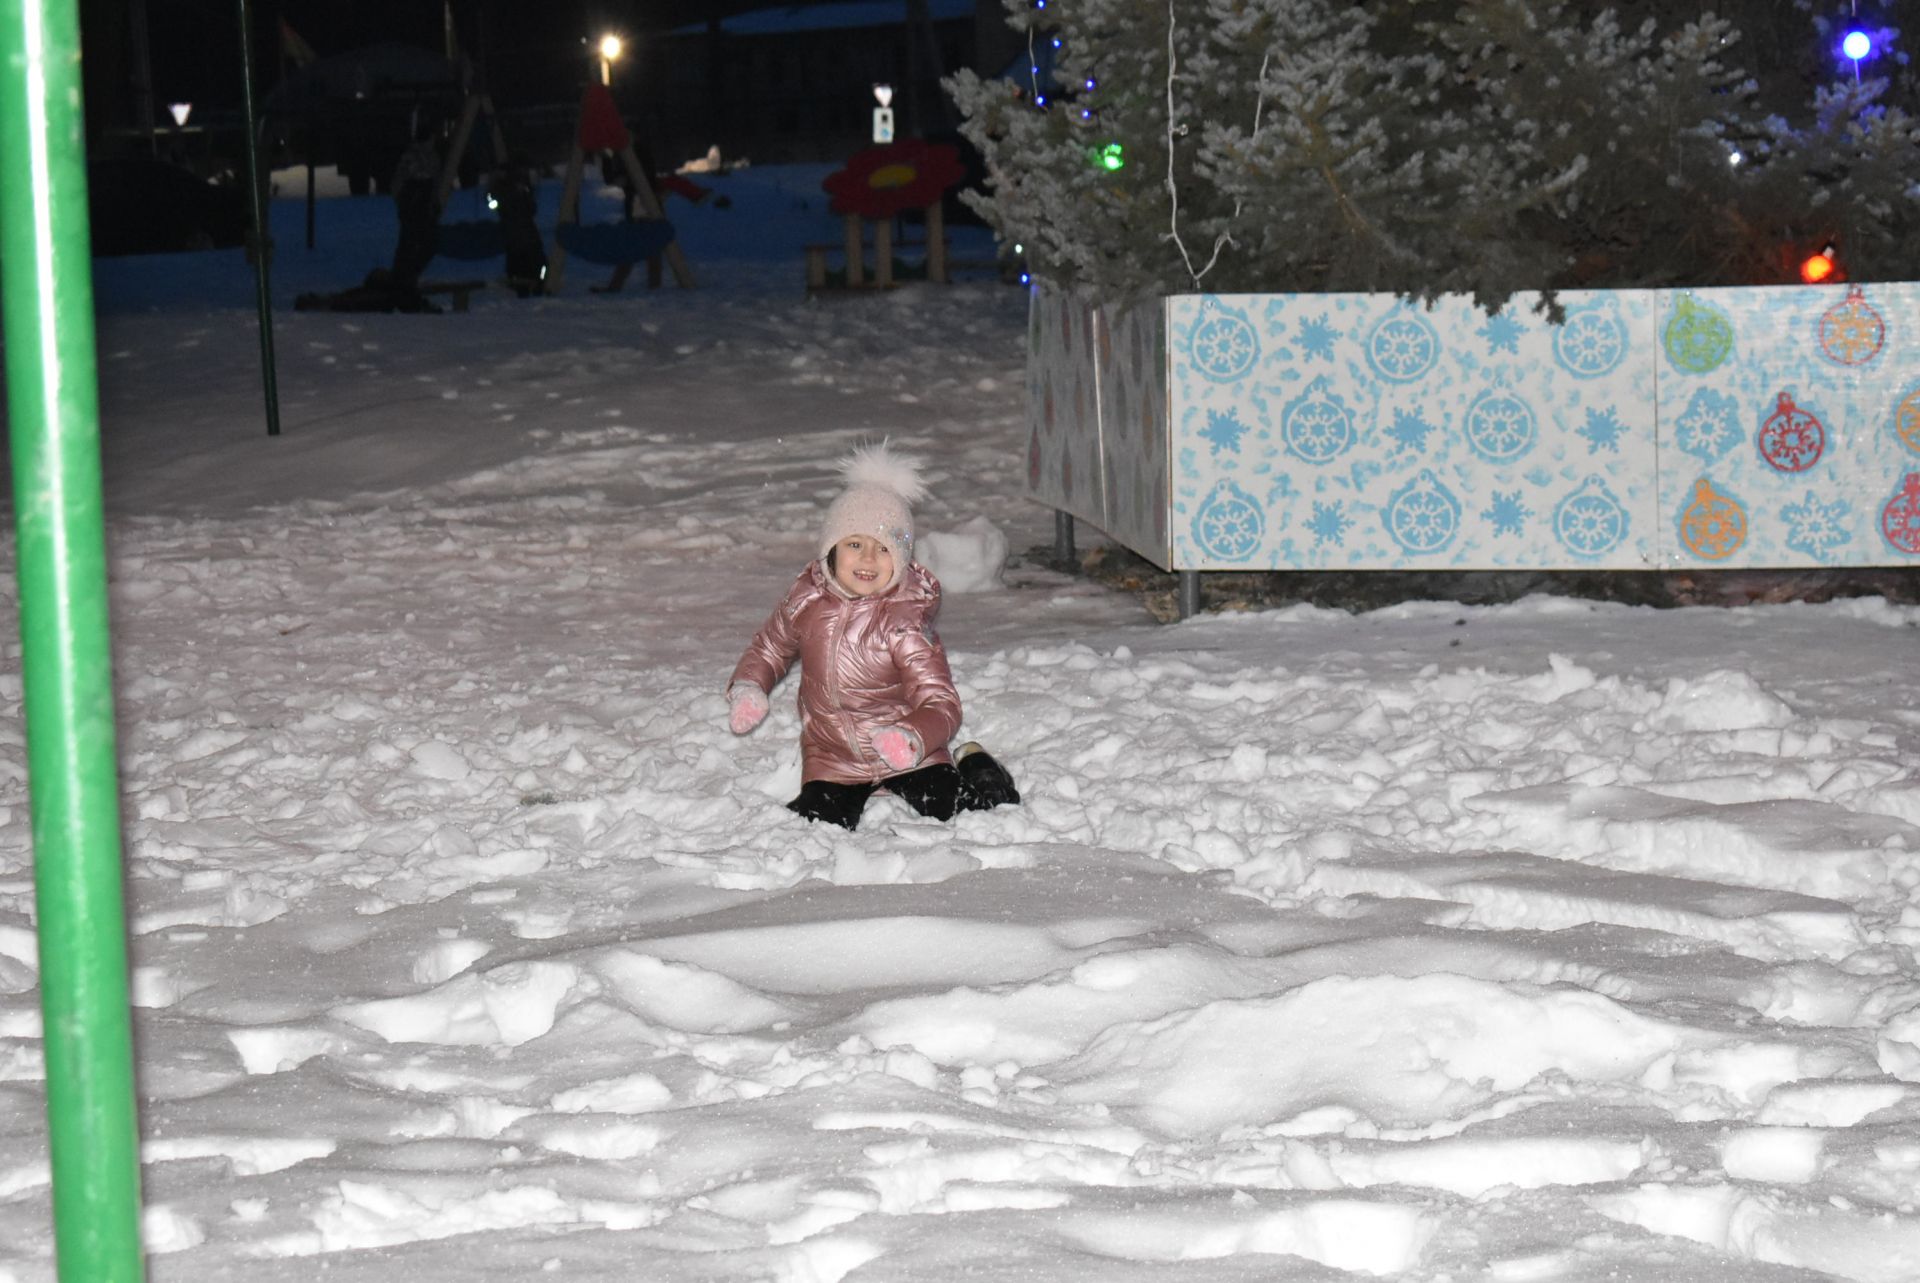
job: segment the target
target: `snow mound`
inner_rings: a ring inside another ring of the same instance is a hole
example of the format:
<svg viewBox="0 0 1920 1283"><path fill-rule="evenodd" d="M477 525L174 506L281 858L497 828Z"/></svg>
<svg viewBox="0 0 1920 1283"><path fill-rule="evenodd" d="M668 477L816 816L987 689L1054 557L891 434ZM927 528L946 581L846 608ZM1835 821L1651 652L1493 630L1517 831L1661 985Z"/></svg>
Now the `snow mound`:
<svg viewBox="0 0 1920 1283"><path fill-rule="evenodd" d="M948 531L930 531L921 536L916 558L939 580L944 592L969 593L988 591L1001 585L1009 548L1007 537L986 516L977 516Z"/></svg>

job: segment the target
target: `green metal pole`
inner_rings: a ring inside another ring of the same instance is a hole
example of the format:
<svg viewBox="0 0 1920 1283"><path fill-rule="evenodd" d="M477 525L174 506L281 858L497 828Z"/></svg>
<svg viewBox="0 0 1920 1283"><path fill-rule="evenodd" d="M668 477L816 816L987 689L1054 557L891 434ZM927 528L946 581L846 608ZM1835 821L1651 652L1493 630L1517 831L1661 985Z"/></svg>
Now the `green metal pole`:
<svg viewBox="0 0 1920 1283"><path fill-rule="evenodd" d="M29 771L55 1238L59 1277L77 1283L140 1281L138 1129L134 1096L99 453L97 384L76 0L0 0L0 203L0 273L16 520L25 717Z"/></svg>
<svg viewBox="0 0 1920 1283"><path fill-rule="evenodd" d="M270 263L272 244L266 224L263 196L265 185L260 169L258 156L250 8L248 0L238 0L239 29L241 49L242 98L248 183L256 276L259 332L268 436L280 435L276 364L271 314Z"/></svg>

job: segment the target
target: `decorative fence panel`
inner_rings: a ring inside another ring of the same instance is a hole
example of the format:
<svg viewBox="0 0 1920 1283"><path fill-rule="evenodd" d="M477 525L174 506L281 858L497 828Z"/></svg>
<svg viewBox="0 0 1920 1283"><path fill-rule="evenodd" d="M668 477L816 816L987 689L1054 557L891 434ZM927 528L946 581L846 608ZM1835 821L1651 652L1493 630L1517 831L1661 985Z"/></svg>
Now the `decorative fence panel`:
<svg viewBox="0 0 1920 1283"><path fill-rule="evenodd" d="M1115 308L1045 288L1034 292L1029 347L1029 495L1092 524L1166 569L1803 567L1902 563L1920 556L1920 284L1565 293L1566 321L1552 326L1525 296L1491 318L1463 297L1445 297L1430 309L1389 295L1184 295Z"/></svg>

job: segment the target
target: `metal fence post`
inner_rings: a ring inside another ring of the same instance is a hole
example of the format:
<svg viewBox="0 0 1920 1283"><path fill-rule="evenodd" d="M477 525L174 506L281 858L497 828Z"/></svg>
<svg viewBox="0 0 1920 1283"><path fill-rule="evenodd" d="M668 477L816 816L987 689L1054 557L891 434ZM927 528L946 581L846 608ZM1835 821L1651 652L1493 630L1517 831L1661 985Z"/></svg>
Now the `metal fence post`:
<svg viewBox="0 0 1920 1283"><path fill-rule="evenodd" d="M4 322L20 595L23 686L30 786L55 1238L59 1276L74 1283L124 1283L144 1278L140 1241L138 1134L133 1079L99 451L98 399L76 0L0 0L0 214L0 316Z"/></svg>

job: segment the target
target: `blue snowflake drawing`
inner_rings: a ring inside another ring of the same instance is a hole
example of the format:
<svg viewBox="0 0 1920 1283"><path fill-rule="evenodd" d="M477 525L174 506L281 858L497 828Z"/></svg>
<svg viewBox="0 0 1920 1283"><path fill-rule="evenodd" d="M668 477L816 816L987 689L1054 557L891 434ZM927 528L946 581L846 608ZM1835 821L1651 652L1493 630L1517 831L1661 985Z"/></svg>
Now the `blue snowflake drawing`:
<svg viewBox="0 0 1920 1283"><path fill-rule="evenodd" d="M1490 491L1491 502L1481 515L1491 524L1496 535L1519 535L1526 521L1535 514L1522 502L1522 492L1517 490L1512 492Z"/></svg>
<svg viewBox="0 0 1920 1283"><path fill-rule="evenodd" d="M1808 490L1804 504L1786 504L1781 510L1781 517L1788 527L1784 540L1790 548L1814 557L1818 557L1850 542L1853 536L1848 524L1852 514L1851 505L1841 498L1829 503L1822 503L1814 491Z"/></svg>
<svg viewBox="0 0 1920 1283"><path fill-rule="evenodd" d="M1211 444L1212 454L1216 456L1224 449L1239 453L1240 440L1247 430L1246 425L1240 423L1233 413L1208 410L1207 415L1207 427L1197 434Z"/></svg>
<svg viewBox="0 0 1920 1283"><path fill-rule="evenodd" d="M1489 317L1477 332L1488 344L1489 354L1503 353L1517 354L1519 340L1526 331L1526 327L1503 312Z"/></svg>
<svg viewBox="0 0 1920 1283"><path fill-rule="evenodd" d="M1387 435L1406 451L1419 452L1425 449L1427 435L1435 429L1416 413L1404 409L1396 410L1394 424L1387 431Z"/></svg>
<svg viewBox="0 0 1920 1283"><path fill-rule="evenodd" d="M1686 408L1675 420L1673 437L1678 448L1709 463L1716 461L1734 448L1744 435L1739 418L1739 404L1733 396L1705 388L1695 390Z"/></svg>
<svg viewBox="0 0 1920 1283"><path fill-rule="evenodd" d="M1338 545L1343 544L1345 535L1353 522L1344 514L1342 502L1329 503L1314 501L1313 514L1307 525L1314 535L1316 545L1330 543Z"/></svg>
<svg viewBox="0 0 1920 1283"><path fill-rule="evenodd" d="M1299 397L1288 403L1281 416L1281 435L1289 452L1310 463L1321 464L1331 461L1351 448L1357 438L1352 415L1338 395L1331 393L1329 380L1323 376L1312 381Z"/></svg>
<svg viewBox="0 0 1920 1283"><path fill-rule="evenodd" d="M1329 314L1323 312L1319 317L1303 319L1300 326L1299 343L1309 357L1321 357L1331 362L1334 356L1334 346L1339 334L1329 322Z"/></svg>
<svg viewBox="0 0 1920 1283"><path fill-rule="evenodd" d="M1589 454L1596 454L1603 449L1616 453L1620 450L1620 440L1627 428L1619 419L1613 408L1590 409L1584 426L1576 431L1589 442Z"/></svg>

